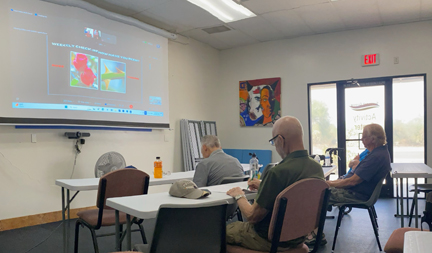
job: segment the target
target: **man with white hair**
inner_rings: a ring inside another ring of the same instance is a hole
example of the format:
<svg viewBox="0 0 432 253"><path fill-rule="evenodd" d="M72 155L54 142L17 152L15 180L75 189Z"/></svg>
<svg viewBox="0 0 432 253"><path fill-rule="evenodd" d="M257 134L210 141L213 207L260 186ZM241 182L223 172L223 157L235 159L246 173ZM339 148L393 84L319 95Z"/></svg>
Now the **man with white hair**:
<svg viewBox="0 0 432 253"><path fill-rule="evenodd" d="M381 183L391 170L390 159L390 155L386 143L386 135L382 126L374 123L364 126L361 140L362 140L364 146L369 152L362 161L359 162L356 168L340 179L326 182L330 187L329 205L333 205L339 203L349 203L353 204L366 201L370 198L377 184ZM307 237L306 244L310 246L314 245L316 238L316 230ZM322 244L326 243L325 237L323 236Z"/></svg>
<svg viewBox="0 0 432 253"><path fill-rule="evenodd" d="M202 137L201 142L202 146L201 148L201 152L204 158L196 167L194 176L193 181L198 187L210 186L219 184L222 178L227 177L240 177L244 176L243 168L238 160L238 159L226 154L222 149L219 139L213 135L207 135Z"/></svg>

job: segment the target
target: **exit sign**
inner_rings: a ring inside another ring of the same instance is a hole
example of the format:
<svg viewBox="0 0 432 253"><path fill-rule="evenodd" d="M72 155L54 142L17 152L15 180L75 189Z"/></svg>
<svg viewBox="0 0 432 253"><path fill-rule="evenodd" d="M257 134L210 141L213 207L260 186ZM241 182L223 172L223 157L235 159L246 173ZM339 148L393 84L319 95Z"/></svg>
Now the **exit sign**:
<svg viewBox="0 0 432 253"><path fill-rule="evenodd" d="M370 66L379 65L379 54L370 54L366 55L362 55L362 66Z"/></svg>

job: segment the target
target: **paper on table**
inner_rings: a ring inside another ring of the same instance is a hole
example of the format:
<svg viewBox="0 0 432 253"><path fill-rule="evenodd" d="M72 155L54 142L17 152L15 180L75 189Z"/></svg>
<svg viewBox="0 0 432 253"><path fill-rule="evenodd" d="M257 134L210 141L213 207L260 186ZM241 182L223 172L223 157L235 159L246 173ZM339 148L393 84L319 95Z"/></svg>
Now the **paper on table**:
<svg viewBox="0 0 432 253"><path fill-rule="evenodd" d="M210 190L213 192L221 192L225 193L229 190L233 188L233 186L225 185L220 185L216 187L215 187L212 189Z"/></svg>

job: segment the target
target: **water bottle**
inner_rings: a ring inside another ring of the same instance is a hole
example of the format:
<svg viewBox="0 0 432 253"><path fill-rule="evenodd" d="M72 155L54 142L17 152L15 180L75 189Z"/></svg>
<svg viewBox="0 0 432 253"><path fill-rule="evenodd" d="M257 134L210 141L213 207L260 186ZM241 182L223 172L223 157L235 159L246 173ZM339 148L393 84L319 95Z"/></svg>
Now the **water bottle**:
<svg viewBox="0 0 432 253"><path fill-rule="evenodd" d="M315 155L314 159L317 163L321 164L321 163L320 160L321 162L319 155Z"/></svg>
<svg viewBox="0 0 432 253"><path fill-rule="evenodd" d="M259 166L259 160L257 158L255 153L249 153L252 157L250 160L250 179L258 178Z"/></svg>
<svg viewBox="0 0 432 253"><path fill-rule="evenodd" d="M156 161L154 163L154 178L162 178L162 160L161 162L160 157L156 157Z"/></svg>
<svg viewBox="0 0 432 253"><path fill-rule="evenodd" d="M329 151L328 150L325 154L325 166L331 166L330 159Z"/></svg>

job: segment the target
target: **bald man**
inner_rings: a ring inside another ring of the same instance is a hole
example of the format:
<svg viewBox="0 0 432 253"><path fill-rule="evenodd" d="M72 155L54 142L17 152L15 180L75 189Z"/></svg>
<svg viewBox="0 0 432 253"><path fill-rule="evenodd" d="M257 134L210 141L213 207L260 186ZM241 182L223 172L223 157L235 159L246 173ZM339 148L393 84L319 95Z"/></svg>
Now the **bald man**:
<svg viewBox="0 0 432 253"><path fill-rule="evenodd" d="M303 130L298 118L287 116L276 121L272 130L272 138L269 140L270 144L275 146L277 152L283 160L276 166L270 169L261 183L256 179L248 183L251 189L258 189L257 196L252 206L247 200L242 190L238 187L230 189L227 194L235 198L243 215L247 218L248 222L235 222L227 225L227 243L254 250L269 252L271 247L271 242L268 238L268 232L274 204L276 198L279 193L292 184L300 180L308 178L318 178L324 180L323 171L320 164L308 157L308 152L304 149L303 138ZM301 237L293 240L279 243L278 251L286 250L290 248L294 248L305 241L305 237Z"/></svg>

